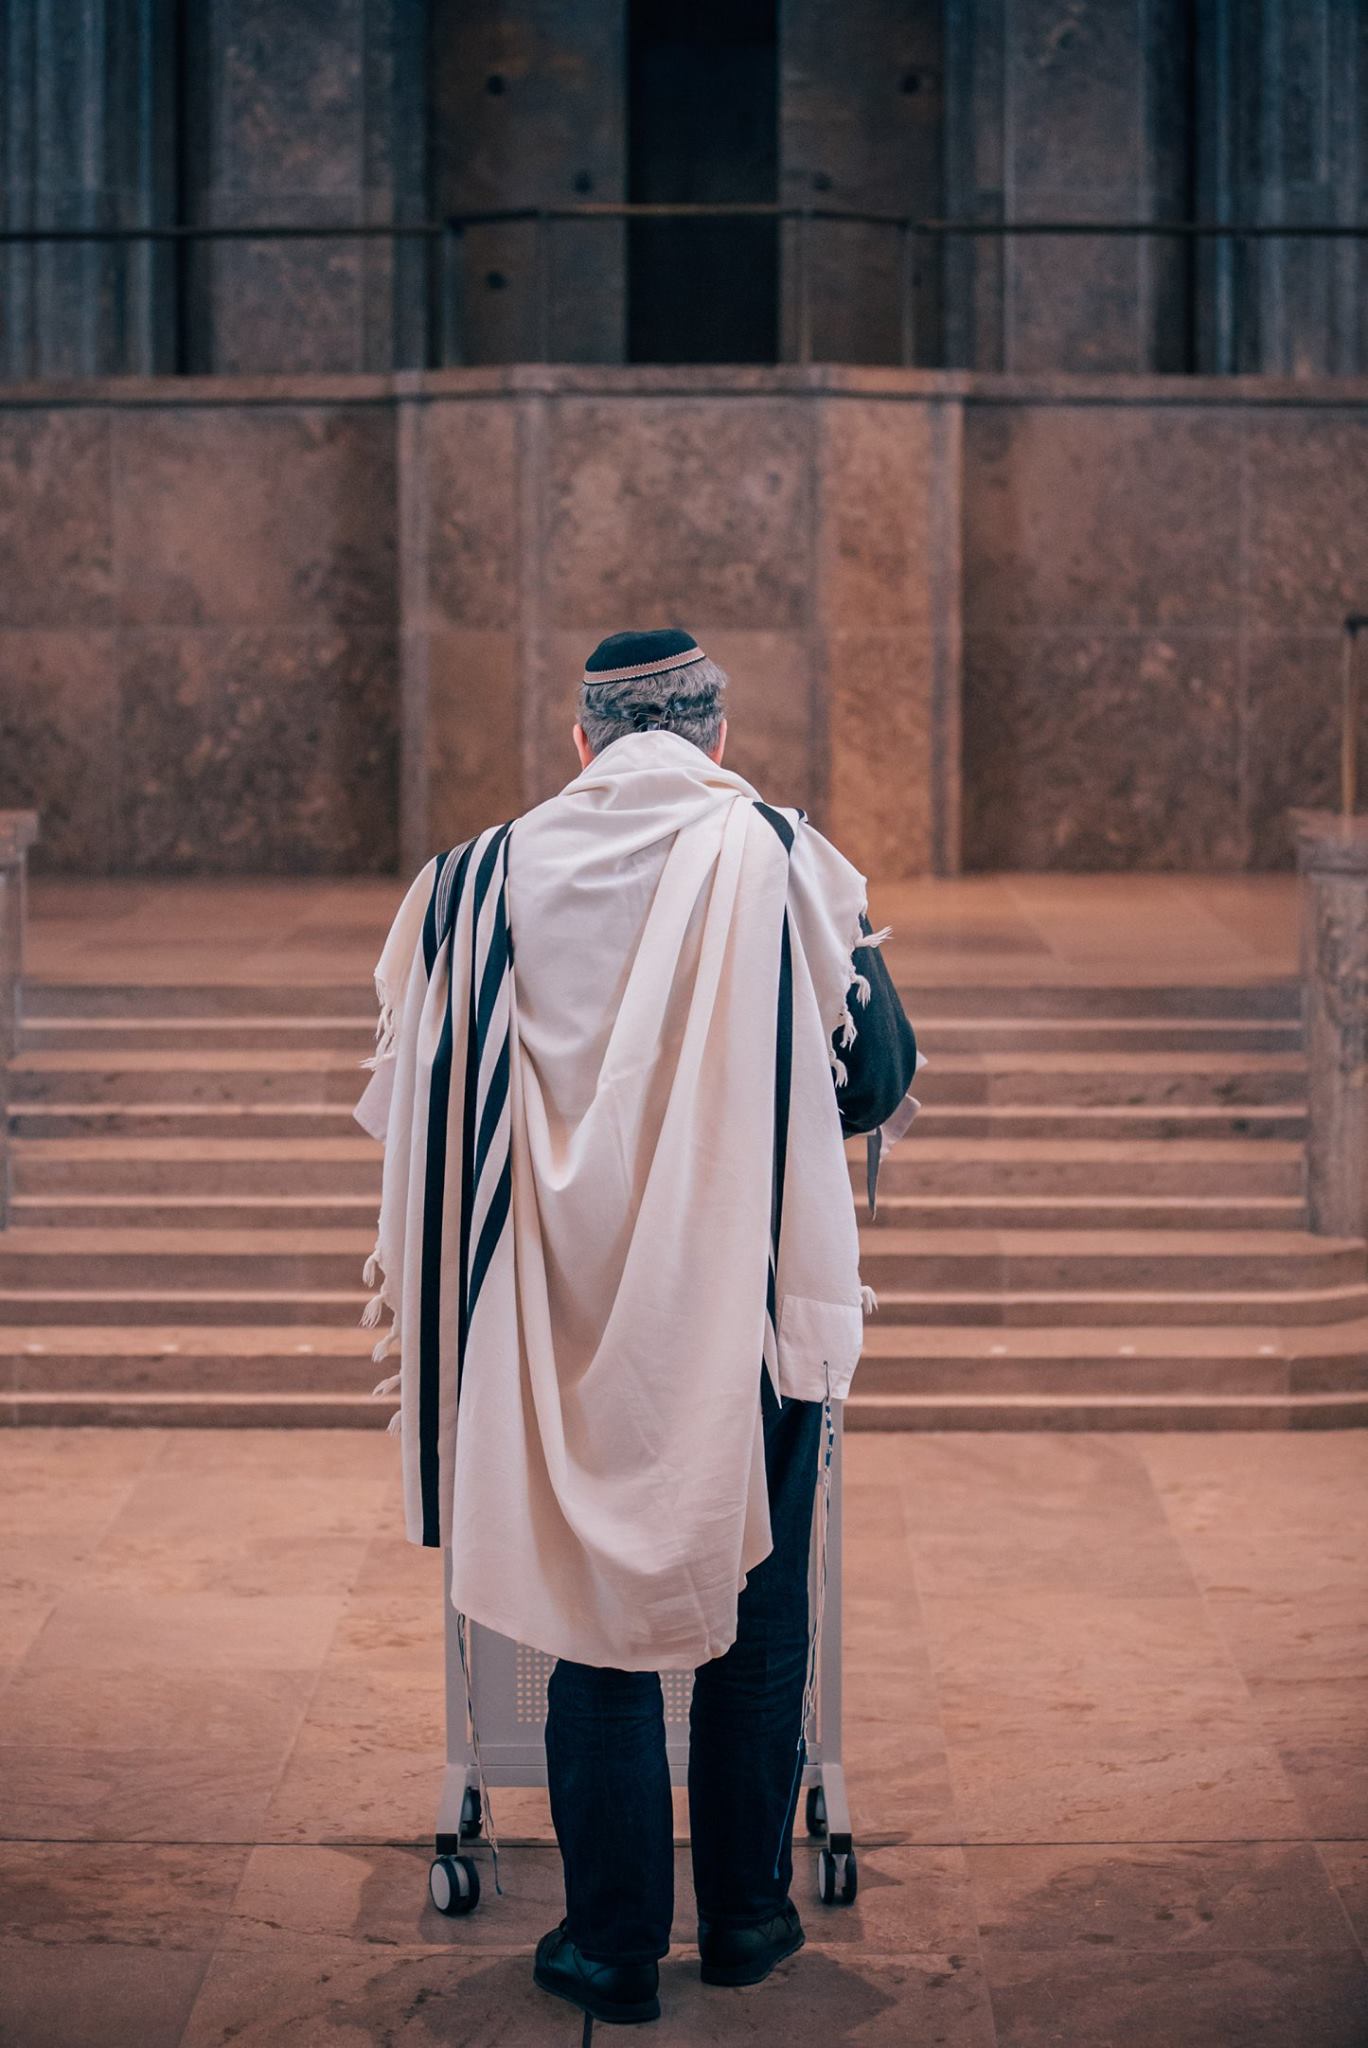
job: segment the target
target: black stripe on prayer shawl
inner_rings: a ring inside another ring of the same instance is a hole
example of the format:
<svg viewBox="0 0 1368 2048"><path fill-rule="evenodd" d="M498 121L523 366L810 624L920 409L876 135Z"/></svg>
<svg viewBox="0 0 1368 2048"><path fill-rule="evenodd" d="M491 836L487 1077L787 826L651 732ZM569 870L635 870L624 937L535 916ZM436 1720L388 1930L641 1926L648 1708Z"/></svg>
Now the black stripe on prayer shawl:
<svg viewBox="0 0 1368 2048"><path fill-rule="evenodd" d="M771 1238L767 1280L767 1314L777 1353L777 1273L790 1110L792 1054L792 1008L793 988L791 930L788 910L786 905L782 932L777 1004L771 1214ZM786 815L756 799L755 808L770 823L784 847L786 856L791 856L796 830ZM807 814L799 810L796 815L801 823Z"/></svg>
<svg viewBox="0 0 1368 2048"><path fill-rule="evenodd" d="M480 1171L492 1139L494 1123L485 1132L479 1110L478 1087L482 1052L501 981L507 967L506 881L500 880L488 948L482 967L479 957L481 913L510 828L506 824L494 833L478 867L472 903L470 985L462 1130L463 1160L459 1250L457 1381L458 1397L464 1366L470 1321L479 1287L472 1289L471 1238L474 1205ZM498 1196L504 1182L502 1176L479 1240L479 1278L481 1282L502 1222ZM503 1216L507 1213L507 1196L503 1197ZM491 1237L490 1225L498 1221ZM479 1137L486 1138L481 1151Z"/></svg>
<svg viewBox="0 0 1368 2048"><path fill-rule="evenodd" d="M418 1452L423 1546L440 1546L439 1450L441 1257L446 1147L454 1025L452 979L449 974L445 1013L433 1062L429 1089L420 1278ZM441 935L444 942L467 876L476 842L470 840L439 868L424 926L424 956L430 981ZM439 920L438 901L449 874L448 914Z"/></svg>

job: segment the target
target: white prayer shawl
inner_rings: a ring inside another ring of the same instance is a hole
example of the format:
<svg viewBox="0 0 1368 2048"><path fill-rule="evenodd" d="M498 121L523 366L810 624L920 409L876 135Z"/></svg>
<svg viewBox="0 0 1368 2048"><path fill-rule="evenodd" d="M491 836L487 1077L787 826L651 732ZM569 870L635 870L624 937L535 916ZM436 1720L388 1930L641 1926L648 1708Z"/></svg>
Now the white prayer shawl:
<svg viewBox="0 0 1368 2048"><path fill-rule="evenodd" d="M863 1339L857 1227L832 1078L830 1035L857 1028L846 1006L866 892L864 877L796 813L765 807L749 784L677 735L658 729L615 741L554 799L426 864L401 905L375 973L382 1014L373 1078L355 1115L386 1146L379 1234L366 1279L381 1285L363 1320L394 1319L375 1356L399 1352L397 1387L407 1536L452 1548L451 1601L462 1614L553 1656L628 1669L696 1668L735 1640L738 1589L771 1547L759 1395L762 1359L779 1394L815 1399L846 1395Z"/></svg>

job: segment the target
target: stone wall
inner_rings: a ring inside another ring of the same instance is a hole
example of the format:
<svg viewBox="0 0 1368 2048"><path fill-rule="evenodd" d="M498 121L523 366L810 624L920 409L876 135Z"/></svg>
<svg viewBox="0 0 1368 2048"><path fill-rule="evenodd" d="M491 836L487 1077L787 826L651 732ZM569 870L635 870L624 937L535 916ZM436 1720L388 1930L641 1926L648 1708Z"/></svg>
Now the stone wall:
<svg viewBox="0 0 1368 2048"><path fill-rule="evenodd" d="M618 0L266 0L19 0L6 11L0 74L0 217L9 228L400 225L457 211L622 200L630 186L629 10ZM1354 223L1368 203L1368 41L1354 0L1051 0L783 0L775 50L778 193L787 204L1013 224L1059 218ZM417 240L236 241L211 248L58 246L0 249L0 375L383 372L428 362L619 361L629 349L630 248L618 223L472 227L443 291ZM977 238L919 247L905 277L894 234L817 222L804 245L812 360L900 362L900 305L911 302L918 363L1010 372L1174 371L1351 374L1368 362L1362 245ZM790 227L781 239L781 356L799 359L800 236ZM713 297L735 284L744 254L710 276Z"/></svg>
<svg viewBox="0 0 1368 2048"><path fill-rule="evenodd" d="M0 803L41 811L40 867L93 872L387 872L546 796L573 770L568 736L581 657L601 634L632 624L686 624L734 676L732 760L778 800L803 803L867 870L888 876L971 867L1235 869L1289 864L1285 807L1331 799L1340 620L1368 597L1368 386L1246 380L1013 380L860 369L617 369L457 370L389 379L212 380L0 390Z"/></svg>
<svg viewBox="0 0 1368 2048"><path fill-rule="evenodd" d="M1085 384L979 385L965 411L964 763L966 861L978 867L1261 869L1291 865L1287 806L1329 802L1336 787L1341 623L1368 595L1368 423L1364 387L1165 379Z"/></svg>
<svg viewBox="0 0 1368 2048"><path fill-rule="evenodd" d="M387 389L334 391L182 383L88 388L91 395L60 403L41 393L0 407L0 802L42 813L41 865L79 872L320 872L391 869L396 858L397 722L393 415Z"/></svg>

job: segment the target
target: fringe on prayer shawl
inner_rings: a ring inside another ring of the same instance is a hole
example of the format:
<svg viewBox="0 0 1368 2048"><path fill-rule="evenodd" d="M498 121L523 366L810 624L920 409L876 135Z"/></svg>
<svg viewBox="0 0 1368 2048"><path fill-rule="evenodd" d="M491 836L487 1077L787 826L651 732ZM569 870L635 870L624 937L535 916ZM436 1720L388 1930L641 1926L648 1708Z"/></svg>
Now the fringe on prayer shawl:
<svg viewBox="0 0 1368 2048"><path fill-rule="evenodd" d="M830 1388L830 1366L825 1363L826 1391L823 1402L821 1465L820 1475L822 1496L819 1518L814 1600L809 1632L806 1674L795 1760L795 1772L788 1805L790 1812L795 1805L806 1754L806 1736L815 1710L828 1569L828 1550L833 1456L835 1436ZM773 1875L777 1880L788 1830L785 1825L776 1848Z"/></svg>
<svg viewBox="0 0 1368 2048"><path fill-rule="evenodd" d="M482 1823L491 1852L492 1867L496 1894L503 1896L499 1873L499 1850L488 1788L483 1771L469 1666L468 1617L463 1613L457 1613L455 1619L458 1647L464 1683L471 1742L481 1805ZM459 1854L464 1806L463 1799L457 1827L457 1850Z"/></svg>
<svg viewBox="0 0 1368 2048"><path fill-rule="evenodd" d="M867 1005L871 996L871 986L867 977L855 969L854 955L859 949L881 946L891 934L893 928L886 926L876 932L865 934L857 924L856 934L849 949L846 998L837 1021L841 1033L840 1042L841 1050L848 1050L858 1033L850 1005L852 991L862 1007ZM832 1043L828 1040L828 1057L837 1087L844 1087L848 1081L848 1070ZM867 915L867 905L862 907L860 917Z"/></svg>

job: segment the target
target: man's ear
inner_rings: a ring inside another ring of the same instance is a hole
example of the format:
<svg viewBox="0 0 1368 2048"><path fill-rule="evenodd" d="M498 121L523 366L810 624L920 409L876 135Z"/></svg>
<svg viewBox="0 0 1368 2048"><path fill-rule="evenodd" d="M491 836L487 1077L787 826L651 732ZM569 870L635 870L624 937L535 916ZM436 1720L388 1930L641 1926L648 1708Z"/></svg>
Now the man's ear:
<svg viewBox="0 0 1368 2048"><path fill-rule="evenodd" d="M594 757L593 752L584 733L582 726L576 721L572 730L572 737L579 757L581 768L587 768L590 764Z"/></svg>
<svg viewBox="0 0 1368 2048"><path fill-rule="evenodd" d="M720 724L718 739L714 748L710 750L708 757L717 765L721 765L725 748L728 728L727 721L724 716Z"/></svg>

